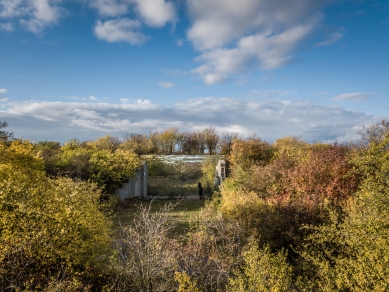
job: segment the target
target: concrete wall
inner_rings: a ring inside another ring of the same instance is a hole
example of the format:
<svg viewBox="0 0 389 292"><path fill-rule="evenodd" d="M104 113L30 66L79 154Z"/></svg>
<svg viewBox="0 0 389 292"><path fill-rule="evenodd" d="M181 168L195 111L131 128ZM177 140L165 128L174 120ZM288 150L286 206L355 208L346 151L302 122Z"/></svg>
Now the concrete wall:
<svg viewBox="0 0 389 292"><path fill-rule="evenodd" d="M215 169L215 174L214 187L216 188L220 186L225 179L226 177L226 162L223 160L219 160L217 165Z"/></svg>
<svg viewBox="0 0 389 292"><path fill-rule="evenodd" d="M147 162L143 161L139 168L133 177L128 179L128 181L122 184L122 188L116 190L116 195L118 199L123 200L134 198L147 198L148 173L148 167Z"/></svg>

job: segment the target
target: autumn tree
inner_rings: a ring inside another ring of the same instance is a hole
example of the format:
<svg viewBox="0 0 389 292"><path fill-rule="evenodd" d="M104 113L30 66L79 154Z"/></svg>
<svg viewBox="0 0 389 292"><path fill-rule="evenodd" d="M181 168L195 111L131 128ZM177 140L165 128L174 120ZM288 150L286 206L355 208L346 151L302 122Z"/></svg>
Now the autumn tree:
<svg viewBox="0 0 389 292"><path fill-rule="evenodd" d="M205 136L203 131L198 131L197 133L196 131L197 147L197 154L204 154L205 148L206 150L206 145Z"/></svg>
<svg viewBox="0 0 389 292"><path fill-rule="evenodd" d="M119 149L113 153L108 150L97 151L92 153L89 162L89 171L90 179L98 184L106 193L111 194L118 188L121 187L121 183L126 179L132 177L139 165L139 157L135 154L128 151L121 150Z"/></svg>
<svg viewBox="0 0 389 292"><path fill-rule="evenodd" d="M92 141L89 141L87 144L92 148L96 150L107 150L111 152L115 152L119 147L121 143L118 137L110 136L111 135L106 135L106 136L98 138Z"/></svg>
<svg viewBox="0 0 389 292"><path fill-rule="evenodd" d="M238 133L230 132L225 132L221 134L220 146L221 150L221 154L229 156L230 155L232 150L232 146L234 142L238 137Z"/></svg>
<svg viewBox="0 0 389 292"><path fill-rule="evenodd" d="M138 155L142 155L149 154L153 153L153 151L150 139L146 135L131 133L126 133L128 134L124 135L123 141L120 146L121 149L130 151Z"/></svg>
<svg viewBox="0 0 389 292"><path fill-rule="evenodd" d="M330 223L322 226L311 226L312 235L307 239L305 247L302 253L308 263L307 266L311 266L317 271L316 277L312 277L308 284L309 289L324 291L386 291L388 287L389 272L388 268L389 262L389 228L387 222L389 214L389 188L388 184L389 164L389 125L388 121L365 128L362 134L363 142L356 148L351 160L362 177L363 181L358 192L347 203L342 211L333 211Z"/></svg>
<svg viewBox="0 0 389 292"><path fill-rule="evenodd" d="M259 138L258 139L255 135L246 139L236 139L234 142L232 147L231 158L232 167L239 167L245 170L249 169L253 165L264 165L268 164L273 156L273 149L269 143Z"/></svg>
<svg viewBox="0 0 389 292"><path fill-rule="evenodd" d="M156 140L159 151L164 154L171 154L175 152L175 148L177 141L178 129L176 128L170 128L162 132L156 132L155 135Z"/></svg>
<svg viewBox="0 0 389 292"><path fill-rule="evenodd" d="M1 130L2 129L8 127L8 123L6 121L2 122L0 120L0 141L7 142L5 141L12 140L13 138L13 134L14 133Z"/></svg>
<svg viewBox="0 0 389 292"><path fill-rule="evenodd" d="M216 154L217 150L217 146L219 141L219 136L217 133L215 128L211 127L210 127L203 130L204 140L206 146L208 150L208 154Z"/></svg>
<svg viewBox="0 0 389 292"><path fill-rule="evenodd" d="M183 135L182 142L182 152L185 154L198 154L199 144L196 133L189 132L185 132L181 135Z"/></svg>
<svg viewBox="0 0 389 292"><path fill-rule="evenodd" d="M274 147L275 151L275 156L277 157L286 156L292 159L298 163L304 160L308 154L310 147L309 143L303 140L299 137L289 136L285 136L287 137L280 138L275 141L272 146Z"/></svg>
<svg viewBox="0 0 389 292"><path fill-rule="evenodd" d="M53 141L38 141L34 146L34 150L37 156L41 158L44 161L46 174L51 175L49 176L54 176L58 175L60 170L58 166L58 161L60 156L61 150L61 146L59 142Z"/></svg>

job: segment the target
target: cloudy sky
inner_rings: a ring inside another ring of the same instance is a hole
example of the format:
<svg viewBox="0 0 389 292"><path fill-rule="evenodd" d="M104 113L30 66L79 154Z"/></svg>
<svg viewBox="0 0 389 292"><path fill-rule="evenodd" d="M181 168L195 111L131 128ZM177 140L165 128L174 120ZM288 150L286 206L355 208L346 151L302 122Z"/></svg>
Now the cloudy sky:
<svg viewBox="0 0 389 292"><path fill-rule="evenodd" d="M384 0L156 0L0 0L0 121L8 121L8 130L25 139L65 141L75 137L81 140L90 140L106 134L120 137L127 133L142 133L176 127L183 131L196 131L211 126L222 132L238 132L242 137L254 134L269 141L288 135L299 136L309 141L349 141L358 139L357 131L363 127L388 117L389 107L389 2Z"/></svg>

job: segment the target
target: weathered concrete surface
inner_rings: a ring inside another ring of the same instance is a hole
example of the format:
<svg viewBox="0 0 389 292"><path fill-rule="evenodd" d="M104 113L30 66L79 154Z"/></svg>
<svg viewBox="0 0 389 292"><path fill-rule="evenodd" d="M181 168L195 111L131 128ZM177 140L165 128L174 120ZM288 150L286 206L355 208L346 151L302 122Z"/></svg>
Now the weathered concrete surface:
<svg viewBox="0 0 389 292"><path fill-rule="evenodd" d="M148 166L147 162L143 161L134 176L134 177L128 179L128 181L122 184L122 188L116 190L116 197L120 200L124 200L132 198L140 198L147 199L148 172Z"/></svg>

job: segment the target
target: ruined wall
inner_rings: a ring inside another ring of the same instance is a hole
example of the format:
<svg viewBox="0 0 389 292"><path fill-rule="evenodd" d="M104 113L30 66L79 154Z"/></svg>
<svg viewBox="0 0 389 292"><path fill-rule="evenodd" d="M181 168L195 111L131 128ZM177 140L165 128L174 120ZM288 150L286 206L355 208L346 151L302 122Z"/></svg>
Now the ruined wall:
<svg viewBox="0 0 389 292"><path fill-rule="evenodd" d="M122 184L122 188L116 190L116 195L118 199L123 200L134 198L147 198L148 173L148 167L147 162L142 162L139 168L133 177L128 179L128 181Z"/></svg>

